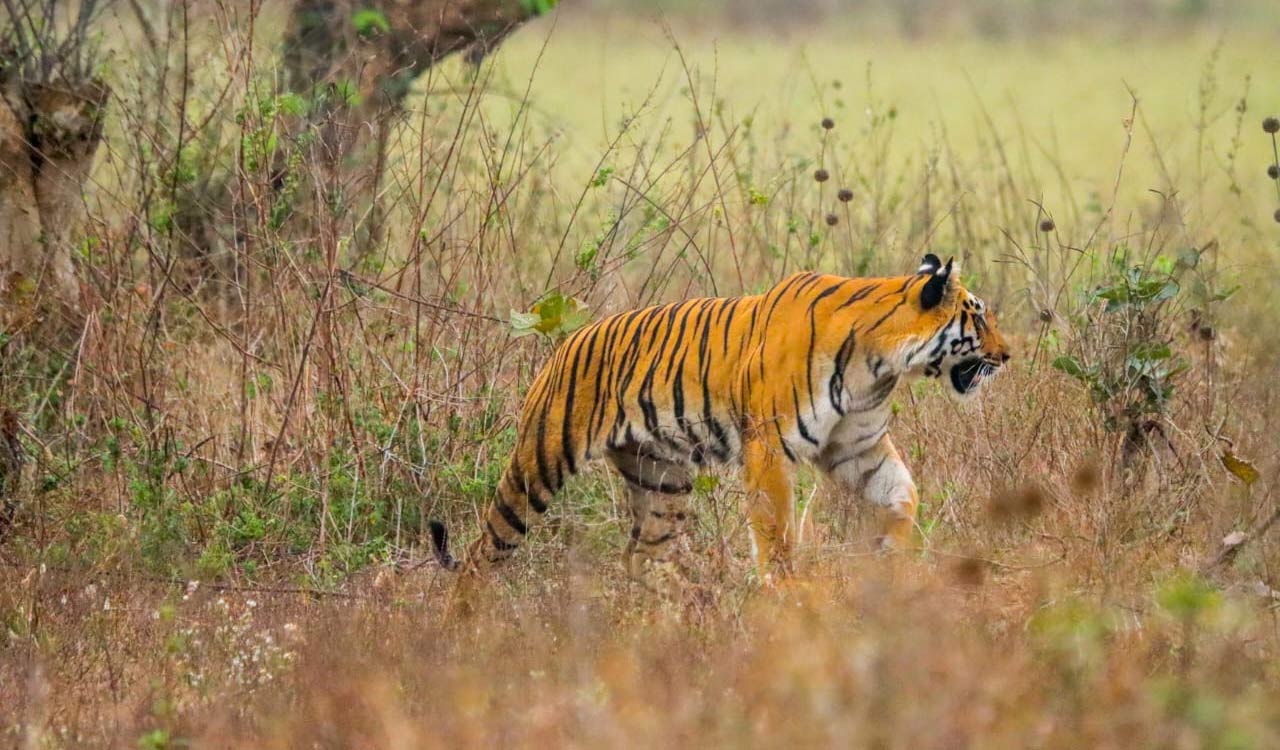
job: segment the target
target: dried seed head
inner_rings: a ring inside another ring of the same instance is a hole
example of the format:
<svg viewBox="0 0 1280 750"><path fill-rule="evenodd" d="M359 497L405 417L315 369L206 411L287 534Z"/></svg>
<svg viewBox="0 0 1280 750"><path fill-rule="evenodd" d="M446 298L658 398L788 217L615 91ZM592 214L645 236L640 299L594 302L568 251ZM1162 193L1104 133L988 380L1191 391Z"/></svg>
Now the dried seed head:
<svg viewBox="0 0 1280 750"><path fill-rule="evenodd" d="M825 218L825 221L828 226L835 226L839 220L837 215L833 213L828 213ZM1280 212L1277 213L1280 215Z"/></svg>
<svg viewBox="0 0 1280 750"><path fill-rule="evenodd" d="M1023 520L1029 519L1039 514L1043 509L1045 502L1045 497L1041 488L1033 484L1029 484L1019 488L1008 488L996 494L989 506L989 511L993 518L1000 521Z"/></svg>
<svg viewBox="0 0 1280 750"><path fill-rule="evenodd" d="M1216 339L1216 330L1214 327L1207 325L1203 325L1198 328L1198 332L1202 340L1207 341L1212 341Z"/></svg>
<svg viewBox="0 0 1280 750"><path fill-rule="evenodd" d="M833 129L835 127L835 123L833 119L829 117L824 117L821 122L821 125L824 129L829 130ZM1274 132L1273 130L1268 132Z"/></svg>
<svg viewBox="0 0 1280 750"><path fill-rule="evenodd" d="M977 588L983 584L987 570L987 565L985 561L974 557L964 557L956 560L951 569L952 576L958 584Z"/></svg>
<svg viewBox="0 0 1280 750"><path fill-rule="evenodd" d="M1280 165L1274 164L1267 167L1267 174L1269 178L1273 179L1280 179Z"/></svg>
<svg viewBox="0 0 1280 750"><path fill-rule="evenodd" d="M1097 488L1100 482L1100 475L1096 465L1092 460L1088 460L1076 468L1071 477L1069 484L1074 494L1081 495L1089 494Z"/></svg>
<svg viewBox="0 0 1280 750"><path fill-rule="evenodd" d="M1039 311L1038 317L1041 322L1046 323L1052 322L1053 318L1053 312L1047 308L1044 308Z"/></svg>
<svg viewBox="0 0 1280 750"><path fill-rule="evenodd" d="M853 197L853 191L847 188L841 188L838 193L837 196L840 201L847 203L851 201Z"/></svg>
<svg viewBox="0 0 1280 750"><path fill-rule="evenodd" d="M818 168L814 173L814 178L817 182L822 183L827 181L830 177L829 173L826 169Z"/></svg>
<svg viewBox="0 0 1280 750"><path fill-rule="evenodd" d="M1280 131L1280 118L1273 116L1269 116L1264 119L1262 125L1265 132L1270 134L1274 134Z"/></svg>
<svg viewBox="0 0 1280 750"><path fill-rule="evenodd" d="M1041 232L1048 233L1055 230L1056 226L1052 219L1047 218L1040 221L1039 228Z"/></svg>

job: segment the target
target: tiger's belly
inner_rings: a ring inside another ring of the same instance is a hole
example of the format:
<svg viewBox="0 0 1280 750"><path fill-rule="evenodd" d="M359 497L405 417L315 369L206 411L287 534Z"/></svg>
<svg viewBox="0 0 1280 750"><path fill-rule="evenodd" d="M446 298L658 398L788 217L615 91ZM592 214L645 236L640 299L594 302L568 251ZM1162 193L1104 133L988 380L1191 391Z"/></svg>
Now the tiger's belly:
<svg viewBox="0 0 1280 750"><path fill-rule="evenodd" d="M843 389L817 388L803 395L789 385L774 403L777 411L735 417L728 405L709 398L710 404L676 400L659 402L641 397L631 402L618 416L604 446L611 450L633 450L658 460L690 468L740 462L744 430L757 436L794 462L812 462L831 449L851 444L860 449L865 442L874 443L887 429L891 412L888 399L900 377L894 372L869 370L865 373L850 372ZM817 369L815 382L828 383L829 373Z"/></svg>
<svg viewBox="0 0 1280 750"><path fill-rule="evenodd" d="M660 413L649 419L624 419L609 436L607 447L613 450L635 451L658 460L686 467L694 467L734 463L740 459L742 439L739 428L733 421L725 417L678 418L674 413Z"/></svg>

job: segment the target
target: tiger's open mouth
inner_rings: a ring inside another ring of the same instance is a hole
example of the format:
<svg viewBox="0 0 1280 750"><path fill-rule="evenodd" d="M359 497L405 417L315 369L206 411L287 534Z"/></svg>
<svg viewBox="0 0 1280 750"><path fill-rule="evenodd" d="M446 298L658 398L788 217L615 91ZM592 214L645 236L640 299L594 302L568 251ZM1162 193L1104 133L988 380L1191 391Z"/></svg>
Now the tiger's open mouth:
<svg viewBox="0 0 1280 750"><path fill-rule="evenodd" d="M981 358L966 359L955 365L950 370L950 380L956 392L962 395L967 395L972 393L980 387L984 381L994 375L999 365Z"/></svg>

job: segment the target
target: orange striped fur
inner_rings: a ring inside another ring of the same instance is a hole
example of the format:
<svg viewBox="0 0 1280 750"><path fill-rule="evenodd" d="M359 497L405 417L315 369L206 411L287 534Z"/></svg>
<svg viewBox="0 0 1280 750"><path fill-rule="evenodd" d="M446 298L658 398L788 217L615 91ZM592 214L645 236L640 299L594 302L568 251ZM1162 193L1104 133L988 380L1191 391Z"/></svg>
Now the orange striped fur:
<svg viewBox="0 0 1280 750"><path fill-rule="evenodd" d="M887 278L849 278L813 273L794 273L761 295L687 300L609 316L569 336L539 373L524 402L516 447L479 536L462 561L465 576L475 579L512 554L568 477L598 458L607 461L626 481L632 519L626 564L634 573L645 560L663 561L684 530L694 471L706 464L734 463L742 466L754 553L761 573L788 571L793 543L792 473L798 461L812 462L842 488L890 511L881 544L900 547L910 538L917 502L915 483L888 436L891 392L901 379L917 376L942 377L945 389L960 398L971 396L1010 356L986 305L962 288L955 267L929 254L915 275ZM442 525L432 524L437 555L444 566L456 569Z"/></svg>

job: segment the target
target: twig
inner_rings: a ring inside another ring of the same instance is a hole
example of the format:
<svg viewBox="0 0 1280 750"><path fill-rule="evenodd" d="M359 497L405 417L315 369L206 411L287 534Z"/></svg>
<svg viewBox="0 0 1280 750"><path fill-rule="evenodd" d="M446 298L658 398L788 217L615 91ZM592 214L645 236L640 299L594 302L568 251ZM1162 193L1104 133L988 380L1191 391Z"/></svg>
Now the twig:
<svg viewBox="0 0 1280 750"><path fill-rule="evenodd" d="M1252 541L1262 538L1270 529L1280 521L1280 508L1276 508L1271 515L1248 532L1228 535L1223 541L1219 550L1207 563L1202 566L1202 572L1207 572L1218 568L1231 562L1245 545Z"/></svg>

